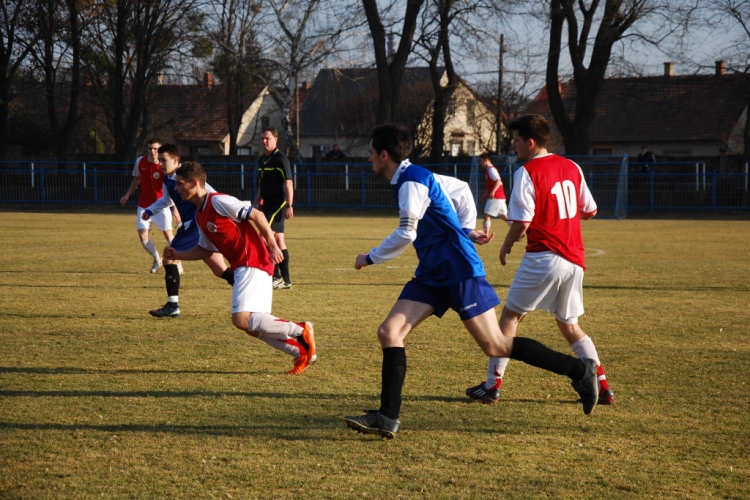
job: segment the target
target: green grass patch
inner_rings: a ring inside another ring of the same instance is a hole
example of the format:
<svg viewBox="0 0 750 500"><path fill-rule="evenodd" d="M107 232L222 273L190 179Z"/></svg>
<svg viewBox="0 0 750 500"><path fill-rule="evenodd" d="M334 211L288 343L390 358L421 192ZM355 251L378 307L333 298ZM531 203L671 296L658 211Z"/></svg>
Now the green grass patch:
<svg viewBox="0 0 750 500"><path fill-rule="evenodd" d="M320 361L298 377L284 376L291 359L233 328L230 318L231 289L202 263L185 263L180 298L181 318L158 320L146 312L165 303L164 273L148 274L151 261L138 242L131 210L108 213L2 213L0 267L0 498L637 498L750 498L750 401L748 379L750 368L750 221L596 220L584 222L588 268L584 285L586 312L580 324L594 339L618 400L615 407L600 407L585 417L567 380L513 361L508 368L500 402L491 406L468 403L463 391L484 377L487 361L453 312L426 321L407 338L408 368L400 434L392 441L350 432L341 417L379 406L381 353L374 333L417 264L413 249L384 265L354 271L355 256L377 245L397 224L397 217L298 215L286 228L294 288L274 293L274 313L286 319L315 322ZM504 268L498 262L498 241L480 248L492 284L503 299L524 250L517 245ZM520 332L563 352L571 352L548 313L536 312L523 321Z"/></svg>

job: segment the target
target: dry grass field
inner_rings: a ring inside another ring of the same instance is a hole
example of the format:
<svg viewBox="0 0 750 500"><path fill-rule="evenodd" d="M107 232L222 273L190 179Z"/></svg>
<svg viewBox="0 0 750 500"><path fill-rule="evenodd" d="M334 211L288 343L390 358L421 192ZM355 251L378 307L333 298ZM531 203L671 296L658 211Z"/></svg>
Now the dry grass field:
<svg viewBox="0 0 750 500"><path fill-rule="evenodd" d="M300 212L286 227L294 287L274 294L274 313L290 320L315 322L320 360L299 377L284 376L290 359L231 327L229 287L200 263L186 263L180 298L181 318L158 320L146 312L165 303L163 272L149 275L150 260L137 241L134 210L107 210L103 213L15 212L6 206L0 219L0 499L169 498L629 498L750 498L750 221L693 220L595 220L584 222L588 268L584 284L586 312L580 324L594 338L618 403L584 416L566 379L512 361L508 369L500 402L490 406L469 403L463 391L483 378L487 361L452 312L426 321L407 340L408 368L400 434L392 441L350 432L341 417L378 406L381 355L374 332L417 265L412 249L386 265L353 270L355 255L376 245L397 223L397 217L355 214L332 217ZM503 299L524 250L516 246L505 268L498 263L498 241L480 248L492 284ZM566 353L570 351L549 315L538 311L526 318L519 331Z"/></svg>

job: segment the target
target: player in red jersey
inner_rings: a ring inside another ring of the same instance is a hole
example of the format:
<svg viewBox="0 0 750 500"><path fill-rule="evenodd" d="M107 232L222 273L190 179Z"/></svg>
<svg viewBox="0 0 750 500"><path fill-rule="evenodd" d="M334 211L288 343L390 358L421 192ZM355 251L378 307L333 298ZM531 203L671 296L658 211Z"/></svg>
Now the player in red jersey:
<svg viewBox="0 0 750 500"><path fill-rule="evenodd" d="M492 164L490 154L486 152L479 155L479 166L485 170L485 176L487 191L481 198L486 201L483 212L483 227L485 234L490 234L491 222L491 217L498 217L507 222L507 212L506 197L501 177L496 167Z"/></svg>
<svg viewBox="0 0 750 500"><path fill-rule="evenodd" d="M206 174L201 164L196 162L186 162L177 169L175 179L175 189L183 200L189 201L197 207L196 218L200 232L198 245L189 250L179 251L171 247L165 247L164 257L173 260L198 260L208 258L215 252L220 252L229 262L234 275L232 307L232 321L235 327L287 354L294 358L294 366L287 374L298 374L303 372L309 364L317 359L315 338L312 324L308 322L294 323L271 315L273 290L272 279L274 264L283 260L283 255L277 244L270 226L261 210L255 210L251 203L220 193L208 193L205 188Z"/></svg>
<svg viewBox="0 0 750 500"><path fill-rule="evenodd" d="M524 166L517 170L509 204L509 219L512 223L501 249L499 257L502 265L506 265L506 257L521 236L527 235L526 252L510 287L500 321L501 330L505 336L516 336L518 325L525 315L537 309L547 310L554 314L560 330L578 358L594 359L598 365L599 393L599 404L615 404L614 395L610 389L594 343L578 324L578 317L584 313L582 284L585 267L585 254L580 222L596 215L597 206L588 188L581 170L577 164L560 156L548 153L546 146L549 135L549 125L541 115L525 115L512 122L508 127L513 133L513 146ZM466 390L468 396L486 403L493 403L499 399L499 391L509 358L491 358L486 381Z"/></svg>
<svg viewBox="0 0 750 500"><path fill-rule="evenodd" d="M158 158L158 150L161 145L161 141L154 139L150 139L147 144L147 153L136 159L132 175L133 179L126 193L119 201L124 206L137 187L139 187L137 218L137 228L142 247L153 257L153 264L149 272L154 273L162 266L161 258L153 242L150 238L150 230L151 220L162 233L169 244L173 238L172 227L172 213L169 208L163 209L157 213L153 214L149 220L142 220L143 211L162 196L163 175Z"/></svg>

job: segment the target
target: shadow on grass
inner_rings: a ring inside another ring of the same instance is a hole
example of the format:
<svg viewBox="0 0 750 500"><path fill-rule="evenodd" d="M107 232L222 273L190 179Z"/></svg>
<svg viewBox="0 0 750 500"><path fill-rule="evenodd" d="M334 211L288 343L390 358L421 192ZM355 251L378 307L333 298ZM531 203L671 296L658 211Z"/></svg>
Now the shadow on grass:
<svg viewBox="0 0 750 500"><path fill-rule="evenodd" d="M0 366L0 373L15 373L47 375L66 374L80 375L107 374L178 374L221 375L254 375L273 374L265 371L235 371L217 370L157 369L98 369L67 367L10 367Z"/></svg>

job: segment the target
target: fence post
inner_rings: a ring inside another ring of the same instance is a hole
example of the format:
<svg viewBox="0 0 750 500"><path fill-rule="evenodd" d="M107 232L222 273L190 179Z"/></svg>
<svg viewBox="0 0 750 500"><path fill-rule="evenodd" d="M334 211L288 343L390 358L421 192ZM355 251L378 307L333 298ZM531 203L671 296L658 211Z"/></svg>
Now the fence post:
<svg viewBox="0 0 750 500"><path fill-rule="evenodd" d="M714 170L712 177L712 203L713 211L716 212L717 206L717 172Z"/></svg>
<svg viewBox="0 0 750 500"><path fill-rule="evenodd" d="M696 192L699 192L700 189L699 188L700 184L699 179L699 164L697 161L695 165L696 185Z"/></svg>
<svg viewBox="0 0 750 500"><path fill-rule="evenodd" d="M87 187L86 167L86 164L87 163L83 162L83 188L86 189Z"/></svg>
<svg viewBox="0 0 750 500"><path fill-rule="evenodd" d="M34 164L32 161L30 164L30 171L31 177L30 175L31 184L31 188L34 188L35 186L34 173Z"/></svg>
<svg viewBox="0 0 750 500"><path fill-rule="evenodd" d="M96 167L94 167L93 172L93 180L94 198L94 202L98 204L98 184L97 171Z"/></svg>
<svg viewBox="0 0 750 500"><path fill-rule="evenodd" d="M746 162L745 167L745 191L748 191L748 176L750 164L750 162Z"/></svg>
<svg viewBox="0 0 750 500"><path fill-rule="evenodd" d="M308 169L306 173L307 183L307 205L309 208L312 204L311 199L311 173L309 169Z"/></svg>
<svg viewBox="0 0 750 500"><path fill-rule="evenodd" d="M706 190L706 166L705 162L700 162L702 166L703 182L703 190Z"/></svg>
<svg viewBox="0 0 750 500"><path fill-rule="evenodd" d="M42 166L39 170L40 176L40 188L41 192L40 194L41 198L41 202L44 203L46 202L45 190L44 181L44 169Z"/></svg>
<svg viewBox="0 0 750 500"><path fill-rule="evenodd" d="M649 174L649 209L652 213L654 208L655 188L654 190L655 184L654 180L655 176L653 168Z"/></svg>
<svg viewBox="0 0 750 500"><path fill-rule="evenodd" d="M347 164L345 164L345 190L348 191L349 189L349 165Z"/></svg>
<svg viewBox="0 0 750 500"><path fill-rule="evenodd" d="M244 168L244 164L243 162L240 166L241 180L241 188L244 192L245 183Z"/></svg>

